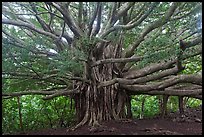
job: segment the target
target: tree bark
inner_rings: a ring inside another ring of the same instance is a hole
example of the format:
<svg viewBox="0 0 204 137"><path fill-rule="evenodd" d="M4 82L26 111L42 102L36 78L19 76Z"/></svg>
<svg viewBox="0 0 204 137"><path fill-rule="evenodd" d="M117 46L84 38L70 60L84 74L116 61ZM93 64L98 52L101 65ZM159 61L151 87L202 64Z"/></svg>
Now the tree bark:
<svg viewBox="0 0 204 137"><path fill-rule="evenodd" d="M179 111L182 116L184 113L184 107L183 96L178 96L179 104Z"/></svg>
<svg viewBox="0 0 204 137"><path fill-rule="evenodd" d="M131 104L131 96L128 96L127 99L127 118L132 118Z"/></svg>
<svg viewBox="0 0 204 137"><path fill-rule="evenodd" d="M19 124L21 131L25 130L23 128L22 116L21 109L20 97L17 97L18 106L19 116Z"/></svg>
<svg viewBox="0 0 204 137"><path fill-rule="evenodd" d="M167 104L169 96L170 95L163 95L162 109L161 116L164 117L167 115Z"/></svg>

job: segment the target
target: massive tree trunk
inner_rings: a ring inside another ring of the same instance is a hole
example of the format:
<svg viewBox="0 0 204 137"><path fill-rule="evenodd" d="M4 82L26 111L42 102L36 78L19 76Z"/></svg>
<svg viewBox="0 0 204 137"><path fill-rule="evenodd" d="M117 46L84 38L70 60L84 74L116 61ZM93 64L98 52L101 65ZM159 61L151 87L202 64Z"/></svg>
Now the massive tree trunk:
<svg viewBox="0 0 204 137"><path fill-rule="evenodd" d="M131 118L131 113L130 98L126 91L118 87L118 84L102 87L98 86L100 82L108 81L121 76L120 72L120 68L116 64L110 63L92 67L92 64L98 60L113 58L120 58L121 44L115 44L114 46L112 42L108 42L102 49L100 44L105 44L103 43L98 43L99 47L93 50L90 50L88 60L85 66L84 77L90 81L89 83L85 83L81 82L79 83L75 82L75 87L79 86L81 91L74 96L76 112L77 114L77 118L80 123L75 127L78 127L83 124L87 123L92 126L98 126L101 121L116 120L127 118ZM102 54L95 54L98 53L102 52Z"/></svg>

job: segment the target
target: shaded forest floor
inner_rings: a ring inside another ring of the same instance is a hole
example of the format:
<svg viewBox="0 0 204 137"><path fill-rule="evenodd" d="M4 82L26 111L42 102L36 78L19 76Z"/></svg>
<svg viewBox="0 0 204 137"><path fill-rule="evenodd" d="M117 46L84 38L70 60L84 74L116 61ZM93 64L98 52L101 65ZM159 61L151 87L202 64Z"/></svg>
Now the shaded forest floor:
<svg viewBox="0 0 204 137"><path fill-rule="evenodd" d="M181 116L178 112L169 114L164 118L159 117L161 116L157 116L153 118L135 119L130 120L128 119L120 121L113 121L105 122L103 123L103 127L97 128L91 128L87 126L84 126L79 128L74 131L72 131L66 128L50 129L44 129L36 131L30 131L22 133L17 133L20 135L201 135L202 133L202 109L201 107L199 108L187 108L185 111L185 115Z"/></svg>

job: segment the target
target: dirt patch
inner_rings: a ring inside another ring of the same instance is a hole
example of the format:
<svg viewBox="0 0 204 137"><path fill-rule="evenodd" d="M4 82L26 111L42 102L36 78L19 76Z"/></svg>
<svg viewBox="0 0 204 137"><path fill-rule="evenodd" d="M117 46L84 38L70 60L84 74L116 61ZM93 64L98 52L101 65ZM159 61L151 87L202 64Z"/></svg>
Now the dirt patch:
<svg viewBox="0 0 204 137"><path fill-rule="evenodd" d="M178 113L171 113L167 116L164 118L157 116L153 118L137 119L127 119L119 121L110 121L102 123L102 127L96 128L91 128L88 126L84 126L77 129L73 131L67 128L50 129L46 129L35 131L31 131L23 133L18 133L18 135L201 135L202 133L202 109L201 107L196 109L190 108L186 109L185 114L186 115L181 115Z"/></svg>

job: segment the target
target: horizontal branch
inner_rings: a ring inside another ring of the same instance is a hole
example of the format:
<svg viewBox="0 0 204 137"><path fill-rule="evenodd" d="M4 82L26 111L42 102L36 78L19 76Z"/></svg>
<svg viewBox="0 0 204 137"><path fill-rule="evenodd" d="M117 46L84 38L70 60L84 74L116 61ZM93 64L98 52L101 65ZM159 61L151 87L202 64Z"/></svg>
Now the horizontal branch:
<svg viewBox="0 0 204 137"><path fill-rule="evenodd" d="M67 95L78 93L78 90L76 89L72 90L68 90L66 87L66 89L56 90L48 91L38 90L34 90L24 91L18 92L6 93L2 93L2 96L5 96L7 98L20 96L25 95L49 95L47 96L42 98L46 100L49 99L53 98L58 96Z"/></svg>
<svg viewBox="0 0 204 137"><path fill-rule="evenodd" d="M176 60L171 60L173 61L165 62L157 63L143 68L139 70L137 70L133 69L128 71L129 72L124 73L124 78L131 79L140 77L145 76L149 74L153 73L157 71L166 69L171 68L174 63L176 63Z"/></svg>
<svg viewBox="0 0 204 137"><path fill-rule="evenodd" d="M202 43L202 37L199 37L191 41L185 43L186 47L184 48L188 48L199 44Z"/></svg>
<svg viewBox="0 0 204 137"><path fill-rule="evenodd" d="M91 67L92 67L103 64L112 63L120 63L131 62L135 62L140 61L144 58L149 56L141 56L143 57L138 57L124 58L111 58L107 59L99 60L92 64ZM187 47L191 46L195 46L194 45L199 43L202 42L202 38L199 38L191 42L187 42L192 44L187 44ZM173 61L176 62L176 61L177 60Z"/></svg>
<svg viewBox="0 0 204 137"><path fill-rule="evenodd" d="M176 74L179 70L177 66L174 67L170 69L165 70L161 72L159 72L156 74L150 75L146 75L148 76L138 78L133 80L135 85L135 83L142 83L151 81L160 79L161 78L171 75Z"/></svg>
<svg viewBox="0 0 204 137"><path fill-rule="evenodd" d="M91 81L87 79L79 77L72 77L67 79L71 80L75 80L85 82L89 84L91 83Z"/></svg>
<svg viewBox="0 0 204 137"><path fill-rule="evenodd" d="M179 83L190 83L200 85L202 85L202 75L196 75L190 74L192 75L181 75L175 76L163 81L152 84L141 85L141 84L130 85L120 84L121 87L127 90L132 91L138 92L141 91L148 91L164 89L171 86L175 85Z"/></svg>
<svg viewBox="0 0 204 137"><path fill-rule="evenodd" d="M79 77L65 76L67 75L61 76L60 76L57 74L58 70L54 70L54 71L49 72L50 74L43 73L39 73L39 76L33 73L27 73L11 72L7 72L3 71L2 73L2 75L3 73L2 78L11 79L16 79L27 78L34 79L40 81L48 81L53 83L64 84L68 85L67 80L74 80L81 81L85 83L90 84L90 81L84 78Z"/></svg>
<svg viewBox="0 0 204 137"><path fill-rule="evenodd" d="M178 72L178 69L176 65L175 67L171 69L165 70L159 73L154 75L149 75L144 77L136 78L138 79L133 79L117 78L113 79L109 81L105 81L100 83L98 87L101 88L99 87L109 86L115 84L115 83L124 84L130 85L138 83L142 83L150 81L159 79L160 78L164 78L162 77L168 76L172 74L174 74Z"/></svg>
<svg viewBox="0 0 204 137"><path fill-rule="evenodd" d="M9 34L3 30L2 31L3 33L9 37L7 38L8 40L7 42L13 46L23 49L24 49L35 54L29 56L32 56L34 58L40 57L44 57L49 56L49 57L54 56L57 54L52 52L40 50L34 47L33 49L27 47L25 43L26 42L24 42L20 39ZM4 39L3 37L2 39ZM10 39L12 40L9 40ZM37 54L39 55L36 55Z"/></svg>
<svg viewBox="0 0 204 137"><path fill-rule="evenodd" d="M202 89L191 90L183 89L184 90L180 89L179 90L177 89L165 89L164 93L165 91L166 93L166 95L176 95L185 96L194 95L198 95L202 94ZM154 93L154 91L150 91L149 93Z"/></svg>
<svg viewBox="0 0 204 137"><path fill-rule="evenodd" d="M143 94L152 95L163 95L180 96L192 97L194 98L203 100L202 99L202 85L193 85L195 84L188 86L190 85L183 84L185 85L177 85L170 87L167 88L163 90L164 89L159 90L143 91L136 91L138 92L132 91L128 91L126 92L130 95L138 95L140 94L145 95Z"/></svg>
<svg viewBox="0 0 204 137"><path fill-rule="evenodd" d="M112 63L116 63L131 62L136 62L141 60L145 57L134 57L130 58L113 58L107 59L99 60L92 64L91 67L92 67L103 64Z"/></svg>
<svg viewBox="0 0 204 137"><path fill-rule="evenodd" d="M152 73L157 72L157 71L166 69L171 68L171 66L177 62L177 59L172 59L174 60L170 60L167 62L164 61L160 63L150 64L152 65L143 68L139 70L132 68L134 69L127 71L129 72L124 73L124 78L131 79L140 77L148 75ZM202 54L202 46L199 50L192 54L184 54L184 56L180 58L183 60L184 60L197 55Z"/></svg>
<svg viewBox="0 0 204 137"><path fill-rule="evenodd" d="M17 92L7 93L2 93L2 96L10 96L15 97L25 95L50 95L56 93L56 91L48 91L34 90L30 90L28 91Z"/></svg>
<svg viewBox="0 0 204 137"><path fill-rule="evenodd" d="M71 90L58 92L51 95L48 95L42 98L43 100L47 100L52 99L59 96L67 95L79 93L81 91L74 89L76 90Z"/></svg>
<svg viewBox="0 0 204 137"><path fill-rule="evenodd" d="M198 99L201 99L202 101L202 89L198 89L194 90L156 90L145 92L141 91L141 92L134 93L136 92L127 93L133 95L138 95L140 94L145 95L143 94L152 95L163 95L178 96L183 96L190 97Z"/></svg>
<svg viewBox="0 0 204 137"><path fill-rule="evenodd" d="M116 83L125 84L129 84L129 85L138 83L142 83L150 81L159 79L160 78L164 78L162 77L168 76L172 74L176 74L179 70L178 70L177 66L174 67L170 69L167 68L170 67L175 63L176 63L177 60L175 59L168 62L157 63L157 64L150 66L148 66L140 70L133 70L126 73L124 73L124 78L117 78L107 81L101 82L98 86L98 88L105 87L103 86L108 86L112 85ZM191 57L198 55L202 53L202 52L201 48L199 51L193 54L189 54L184 56L182 59L184 59L184 60ZM98 61L97 64L100 64L100 61L102 64L102 61L105 63L109 63L109 61L112 62L117 61L113 59L112 61L107 59L106 59L104 60ZM150 75L149 74L159 71L159 70L165 70L156 74ZM127 78L131 78L131 79L127 79ZM132 79L133 77L135 79ZM107 60L107 62L105 61ZM168 69L166 70L164 69ZM118 59L117 60L118 62Z"/></svg>
<svg viewBox="0 0 204 137"><path fill-rule="evenodd" d="M190 90L180 90L173 89L169 90L163 90L165 91L159 90L155 90L147 92L149 94L165 95L180 96L188 96L197 95L201 95L202 93L202 89Z"/></svg>
<svg viewBox="0 0 204 137"><path fill-rule="evenodd" d="M31 74L22 73L14 72L8 72L2 71L2 75L7 75L16 76L29 77L38 78L38 76L37 75L33 73L34 74L29 73Z"/></svg>
<svg viewBox="0 0 204 137"><path fill-rule="evenodd" d="M7 19L2 19L2 24L8 24L16 26L24 27L32 30L41 34L48 36L52 38L57 39L58 37L53 34L49 32L47 32L43 30L37 28L32 24L26 23L22 21L18 21Z"/></svg>

